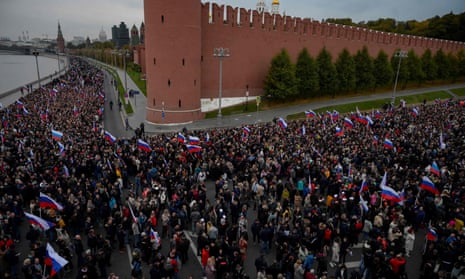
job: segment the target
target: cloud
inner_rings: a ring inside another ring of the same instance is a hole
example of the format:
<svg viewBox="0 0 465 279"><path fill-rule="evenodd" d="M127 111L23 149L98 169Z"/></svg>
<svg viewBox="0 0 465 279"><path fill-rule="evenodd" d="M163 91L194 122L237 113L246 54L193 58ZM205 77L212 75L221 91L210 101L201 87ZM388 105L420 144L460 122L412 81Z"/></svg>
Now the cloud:
<svg viewBox="0 0 465 279"><path fill-rule="evenodd" d="M40 1L32 0L0 0L0 36L7 36L14 40L24 31L28 30L31 37L43 37L46 33L50 39L57 36L57 23L60 21L65 39L70 40L74 36L80 36L96 38L102 26L110 39L111 37L111 27L124 21L130 29L134 23L138 28L144 19L143 0L44 0ZM465 11L463 0L392 0L388 1L379 0L280 0L280 11L292 16L317 19L318 20L329 18L351 18L354 22L373 20L380 18L392 18L403 21L413 19L422 20L451 12L461 13ZM257 0L220 0L213 2L249 9L255 9ZM265 0L269 8L272 0Z"/></svg>

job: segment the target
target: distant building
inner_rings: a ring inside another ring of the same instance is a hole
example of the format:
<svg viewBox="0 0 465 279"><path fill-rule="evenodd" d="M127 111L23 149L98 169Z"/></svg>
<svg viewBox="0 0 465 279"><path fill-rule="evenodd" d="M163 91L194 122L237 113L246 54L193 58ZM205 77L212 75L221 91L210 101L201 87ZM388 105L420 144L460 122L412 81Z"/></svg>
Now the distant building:
<svg viewBox="0 0 465 279"><path fill-rule="evenodd" d="M104 27L102 27L99 33L99 39L97 39L101 42L103 42L107 41L107 35L103 28Z"/></svg>
<svg viewBox="0 0 465 279"><path fill-rule="evenodd" d="M144 44L145 34L145 27L144 22L142 22L140 28L140 44Z"/></svg>
<svg viewBox="0 0 465 279"><path fill-rule="evenodd" d="M129 35L129 31L124 22L121 22L118 28L115 24L112 28L112 40L116 48L120 48L125 45L128 45L130 41Z"/></svg>
<svg viewBox="0 0 465 279"><path fill-rule="evenodd" d="M258 0L256 5L256 9L258 13L263 13L267 11L267 7L266 6L265 1L261 0Z"/></svg>
<svg viewBox="0 0 465 279"><path fill-rule="evenodd" d="M58 27L57 44L57 53L64 53L65 45L65 43L61 28L60 23L58 23Z"/></svg>
<svg viewBox="0 0 465 279"><path fill-rule="evenodd" d="M139 32L135 24L134 24L132 28L131 29L131 46L136 46L140 44L140 41Z"/></svg>
<svg viewBox="0 0 465 279"><path fill-rule="evenodd" d="M274 15L279 14L279 0L273 0L272 2L271 15L272 13Z"/></svg>
<svg viewBox="0 0 465 279"><path fill-rule="evenodd" d="M81 45L86 43L86 41L84 37L80 36L74 36L72 41L71 42L72 45L77 46Z"/></svg>

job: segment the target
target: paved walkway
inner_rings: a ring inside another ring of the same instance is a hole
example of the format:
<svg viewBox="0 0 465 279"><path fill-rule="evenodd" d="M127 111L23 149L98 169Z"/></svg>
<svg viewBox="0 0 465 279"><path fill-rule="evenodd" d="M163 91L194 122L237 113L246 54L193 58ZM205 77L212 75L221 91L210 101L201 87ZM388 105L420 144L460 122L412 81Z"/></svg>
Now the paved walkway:
<svg viewBox="0 0 465 279"><path fill-rule="evenodd" d="M276 117L281 117L285 118L288 115L303 112L306 110L347 103L352 103L391 98L393 92L382 93L344 98L333 99L286 107L263 111L254 111L227 116L221 118L205 119L192 122L193 123L179 125L175 124L149 124L145 122L146 112L146 97L129 76L127 78L128 89L135 89L142 93L133 98L128 99L134 109L134 113L128 116L129 123L132 128L137 128L141 123L145 123L145 132L150 133L175 132L183 129L194 130L207 129L223 127L234 127L244 125L250 125L265 122L270 122ZM460 84L443 85L435 87L398 91L395 96L398 98L405 96L438 91L443 90L451 95L451 98L458 97L449 90L452 89L465 87L465 83L458 83ZM124 83L124 71L119 68L114 68L117 72L122 82ZM256 106L249 104L252 109Z"/></svg>

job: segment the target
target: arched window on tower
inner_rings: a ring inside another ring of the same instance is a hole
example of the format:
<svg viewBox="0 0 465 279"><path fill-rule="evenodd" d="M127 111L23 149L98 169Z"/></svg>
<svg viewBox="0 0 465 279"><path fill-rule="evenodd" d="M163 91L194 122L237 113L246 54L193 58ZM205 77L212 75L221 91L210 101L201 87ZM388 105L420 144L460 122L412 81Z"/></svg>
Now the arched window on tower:
<svg viewBox="0 0 465 279"><path fill-rule="evenodd" d="M161 15L161 23L164 23L164 15Z"/></svg>

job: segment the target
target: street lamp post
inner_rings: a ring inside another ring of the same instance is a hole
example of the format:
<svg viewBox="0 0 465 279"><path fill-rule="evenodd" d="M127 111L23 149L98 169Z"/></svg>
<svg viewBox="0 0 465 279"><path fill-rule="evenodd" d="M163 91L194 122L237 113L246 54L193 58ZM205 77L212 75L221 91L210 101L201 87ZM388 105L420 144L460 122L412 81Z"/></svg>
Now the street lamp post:
<svg viewBox="0 0 465 279"><path fill-rule="evenodd" d="M58 75L59 75L61 70L60 63L60 58L59 53L57 50L57 55L58 69Z"/></svg>
<svg viewBox="0 0 465 279"><path fill-rule="evenodd" d="M41 87L40 80L39 66L38 61L38 57L39 53L37 50L32 53L35 57L36 63L37 72L38 80L39 89Z"/></svg>
<svg viewBox="0 0 465 279"><path fill-rule="evenodd" d="M392 101L391 102L394 107L396 96L396 91L400 69L401 63L402 58L407 58L408 56L406 51L398 51L395 55L398 59L398 64L396 76L394 86L392 97Z"/></svg>
<svg viewBox="0 0 465 279"><path fill-rule="evenodd" d="M214 48L213 56L219 58L219 106L217 118L222 118L222 111L221 113L222 105L222 59L230 56L229 49L227 48Z"/></svg>
<svg viewBox="0 0 465 279"><path fill-rule="evenodd" d="M126 60L127 50L126 50L122 53L123 57L123 61L124 75L124 80L125 92L125 96L127 93L128 99L127 101L129 102L129 94L127 84L127 69Z"/></svg>
<svg viewBox="0 0 465 279"><path fill-rule="evenodd" d="M248 104L249 90L249 86L247 83L246 88L246 100L245 107L245 111L248 111Z"/></svg>

